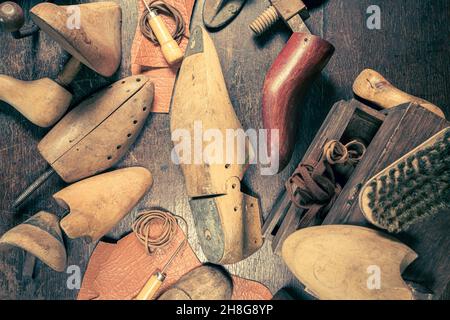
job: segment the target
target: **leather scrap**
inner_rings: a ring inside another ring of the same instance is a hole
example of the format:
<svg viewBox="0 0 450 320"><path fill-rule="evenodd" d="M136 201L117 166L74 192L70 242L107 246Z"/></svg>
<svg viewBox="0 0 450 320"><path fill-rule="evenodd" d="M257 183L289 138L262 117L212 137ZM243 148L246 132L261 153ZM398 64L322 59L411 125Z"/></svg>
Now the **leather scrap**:
<svg viewBox="0 0 450 320"><path fill-rule="evenodd" d="M184 237L183 231L179 227L175 237L167 247L156 252L152 255L147 254L144 247L132 232L114 244L100 241L91 256L77 299L82 300L131 300L136 296L156 269L161 269L168 260ZM201 264L190 246L186 245L174 259L167 271L167 276L156 296L158 296L185 274ZM272 298L270 291L263 285L257 282L241 278L232 275L234 287L232 300L268 300Z"/></svg>
<svg viewBox="0 0 450 320"><path fill-rule="evenodd" d="M153 43L144 37L141 32L138 24L132 46L131 51L131 71L133 75L140 74L147 75L155 85L155 97L152 109L152 112L165 113L169 113L170 102L176 76L179 66L174 66L170 67L162 54L159 46ZM180 47L184 53L188 42L190 21L195 0L165 0L165 2L177 8L180 12L186 24L186 36L181 40ZM170 31L174 30L175 26L173 20L161 14L161 16ZM139 18L146 9L141 0L138 0L138 6Z"/></svg>

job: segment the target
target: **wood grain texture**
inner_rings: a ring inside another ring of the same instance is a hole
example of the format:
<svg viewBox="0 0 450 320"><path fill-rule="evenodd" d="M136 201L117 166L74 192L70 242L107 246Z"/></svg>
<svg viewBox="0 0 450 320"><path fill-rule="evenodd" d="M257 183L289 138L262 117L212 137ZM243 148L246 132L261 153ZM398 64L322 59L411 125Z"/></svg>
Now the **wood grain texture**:
<svg viewBox="0 0 450 320"><path fill-rule="evenodd" d="M70 213L61 220L60 225L62 229L69 238L73 239L81 237L86 237L91 241L97 241L107 233L121 220L126 216L146 193L150 188L153 182L152 175L147 169L140 167L129 167L100 174L73 184L53 195L54 199L64 208L70 209Z"/></svg>
<svg viewBox="0 0 450 320"><path fill-rule="evenodd" d="M59 122L49 132L38 144L38 149L41 154L64 181L71 183L101 172L108 169L122 159L139 136L150 114L150 108L154 95L154 85L144 76L132 76L124 78L112 84L106 89L92 95L72 110Z"/></svg>
<svg viewBox="0 0 450 320"><path fill-rule="evenodd" d="M104 76L110 76L114 74L119 66L121 58L121 31L122 14L120 6L117 3L105 1L82 4L78 6L79 12L79 26L67 27L77 22L72 20L74 15L75 11L68 10L68 7L46 2L36 5L30 10L30 14L33 21L56 42L60 45L74 57L93 70Z"/></svg>
<svg viewBox="0 0 450 320"><path fill-rule="evenodd" d="M352 84L357 75L365 68L374 68L404 91L427 100L441 107L446 115L450 116L449 48L448 35L450 31L450 3L446 0L417 1L413 0L333 0L310 10L311 18L306 22L313 33L324 38L336 47L336 52L322 75L313 85L302 107L301 118L297 119L299 128L297 145L289 166L278 176L261 176L257 166L250 166L243 183L260 198L265 217L282 190L284 182L292 173L308 147L332 105L337 101L350 98ZM265 74L289 37L289 30L280 21L261 39L254 39L248 25L269 3L253 0L248 2L237 18L222 30L211 35L218 51L231 101L244 128L262 128L261 95ZM2 102L0 108L0 234L22 222L36 212L38 208L60 213L50 196L66 185L57 176L52 177L20 212L16 213L10 209L13 199L43 171L47 163L38 154L36 146L47 131L32 125L16 111ZM117 239L130 230L131 223L137 210L152 206L160 206L188 218L190 231L194 229L181 169L170 161L171 144L168 115L152 115L134 146L116 167L139 165L146 167L154 174L154 185L135 210L107 235ZM0 33L0 72L24 80L56 76L69 56L43 32L32 38L14 40L9 33ZM36 270L37 282L29 283L19 277L23 261L23 251L14 249L0 253L0 299L74 299L78 291L66 288L67 273L57 274L38 261ZM75 103L95 90L131 73L130 49L137 21L137 10L135 1L119 0L122 10L122 63L118 72L110 78L105 79L84 67L71 85ZM298 282L279 258L273 255L269 244L265 244L262 249L244 261L227 267L234 274L260 281L275 292L283 286L298 288ZM91 253L95 245L79 240L66 240L69 265L77 265L84 271ZM366 26L366 8L374 3L382 9L382 30L368 30ZM200 0L196 4L192 25L201 24L201 9L204 1ZM200 259L204 258L193 231L190 236L190 243ZM26 14L32 3L40 1L23 1Z"/></svg>
<svg viewBox="0 0 450 320"><path fill-rule="evenodd" d="M312 83L329 61L334 51L333 45L319 37L304 33L294 33L290 38L266 74L263 90L262 107L262 112L264 129L268 129L268 153L273 161L279 161L279 171L283 170L289 162L296 145L298 126L298 122L292 120L299 118L302 112L301 103L307 94ZM279 140L272 141L272 130L278 130ZM274 150L278 150L278 158L273 154Z"/></svg>
<svg viewBox="0 0 450 320"><path fill-rule="evenodd" d="M383 109L387 109L395 107L399 105L411 102L420 105L441 117L446 118L440 108L433 104L420 98L411 95L398 89L386 79L382 75L375 71L370 69L365 69L355 80L353 87L354 94L363 99Z"/></svg>
<svg viewBox="0 0 450 320"><path fill-rule="evenodd" d="M54 81L48 78L44 78L31 81L23 81L4 75L0 75L0 100L10 104L26 118L34 124L43 127L49 127L55 124L65 113L70 104L72 97L71 93Z"/></svg>
<svg viewBox="0 0 450 320"><path fill-rule="evenodd" d="M282 255L285 262L312 294L322 300L412 300L413 294L401 276L406 267L417 258L417 254L406 245L384 234L368 228L346 225L329 225L312 227L299 230L290 235L283 244ZM378 266L382 272L382 286L378 291L368 286L367 273L374 266Z"/></svg>
<svg viewBox="0 0 450 320"><path fill-rule="evenodd" d="M401 157L421 144L443 129L449 126L449 122L421 107L406 104L390 111L371 143L364 157L355 169L353 174L343 188L337 200L325 219L324 224L350 224L373 227L361 211L358 199L358 192L366 181ZM448 234L450 223L448 212L443 211L432 217L412 226L408 230L394 236L413 249L419 256L404 273L406 279L422 284L436 294L436 298L440 297L445 287L450 280L450 273L446 268L450 263L448 252L450 245L450 238Z"/></svg>

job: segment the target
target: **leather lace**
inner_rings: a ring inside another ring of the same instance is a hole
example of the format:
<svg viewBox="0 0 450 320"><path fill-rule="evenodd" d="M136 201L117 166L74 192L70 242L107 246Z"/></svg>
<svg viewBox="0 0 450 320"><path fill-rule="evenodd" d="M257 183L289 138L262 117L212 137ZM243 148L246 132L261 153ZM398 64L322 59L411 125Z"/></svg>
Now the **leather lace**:
<svg viewBox="0 0 450 320"><path fill-rule="evenodd" d="M167 16L173 19L175 23L175 28L172 33L172 38L179 44L182 40L185 34L186 26L185 22L179 10L165 2L160 0L153 0L148 3L148 7L153 10L155 10L158 14L162 14ZM141 32L147 39L156 44L160 44L159 43L150 26L149 21L150 18L148 10L145 10L140 19L139 24Z"/></svg>
<svg viewBox="0 0 450 320"><path fill-rule="evenodd" d="M158 249L166 247L172 240L175 237L177 230L178 219L184 222L186 239L183 241L187 243L188 226L186 221L183 217L172 214L169 212L157 209L153 209L151 210L145 211L138 214L132 225L132 229L138 239L145 247L148 254L152 254ZM154 222L158 221L158 220L162 222L161 232L157 235L151 238L151 228Z"/></svg>
<svg viewBox="0 0 450 320"><path fill-rule="evenodd" d="M307 210L300 221L299 227L305 227L315 223L317 219L323 219L331 208L342 190L342 188L336 181L334 169L337 165L354 167L364 155L366 148L361 142L354 140L344 146L340 141L332 140L325 144L321 155L318 161L314 162L301 162L286 184L286 188L291 201L296 207Z"/></svg>

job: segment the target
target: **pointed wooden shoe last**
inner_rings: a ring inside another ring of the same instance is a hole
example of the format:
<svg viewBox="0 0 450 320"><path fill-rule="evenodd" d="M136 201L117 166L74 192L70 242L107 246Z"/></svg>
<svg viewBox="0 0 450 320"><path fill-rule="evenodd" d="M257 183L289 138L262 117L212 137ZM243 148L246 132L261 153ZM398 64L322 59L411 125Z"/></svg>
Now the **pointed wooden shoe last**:
<svg viewBox="0 0 450 320"><path fill-rule="evenodd" d="M262 243L259 201L241 191L241 181L253 155L253 150L247 138L243 147L245 151L244 159L238 159L241 150L234 150L232 159L215 159L210 163L203 159L198 162L190 158L187 163L179 163L185 179L187 192L199 240L203 251L209 262L220 264L231 264L244 259L260 248ZM212 40L206 31L199 26L192 30L188 46L176 83L171 106L171 131L174 137L181 131L188 131L191 137L195 137L198 126L203 130L213 130L225 138L230 130L243 130L231 103L223 75L218 55ZM223 156L228 154L226 148L233 144L235 148L237 143L223 143ZM210 142L204 141L202 150L206 150Z"/></svg>
<svg viewBox="0 0 450 320"><path fill-rule="evenodd" d="M55 82L48 78L45 78L33 81L21 81L5 75L0 75L0 100L4 101L13 107L34 124L41 127L49 127L55 124L64 114L70 104L72 97L71 93Z"/></svg>
<svg viewBox="0 0 450 320"><path fill-rule="evenodd" d="M69 238L86 237L92 241L97 241L107 233L123 218L128 214L150 188L153 181L151 173L147 169L140 167L130 167L109 172L86 179L71 185L53 195L58 204L66 209L70 209L70 213L62 219L60 225Z"/></svg>
<svg viewBox="0 0 450 320"><path fill-rule="evenodd" d="M64 181L70 183L93 175L109 168L122 158L136 139L150 113L154 92L154 87L147 77L140 75L122 79L105 89L93 95L68 113L41 141L38 146L40 153Z"/></svg>
<svg viewBox="0 0 450 320"><path fill-rule="evenodd" d="M413 295L407 284L403 280L401 275L408 265L417 258L417 254L405 245L372 229L347 225L325 225L327 226L311 227L297 231L285 240L282 250L282 257L289 268L310 293L320 299L327 300L332 299L371 300L378 299L387 300L393 299L412 300ZM380 283L379 289L373 285L377 283L373 281L377 275L379 269Z"/></svg>
<svg viewBox="0 0 450 320"><path fill-rule="evenodd" d="M231 277L227 274L223 268L212 265L204 265L194 269L183 276L171 287L160 296L157 300L230 300L233 292L233 285Z"/></svg>
<svg viewBox="0 0 450 320"><path fill-rule="evenodd" d="M42 3L35 6L30 10L31 17L36 24L67 51L73 56L85 65L102 75L108 77L114 74L120 64L121 58L121 9L119 5L113 2L97 2L77 5L80 11L80 22L79 27L68 28L69 22L77 23L74 17L74 11L68 10L69 6L60 6L50 3Z"/></svg>
<svg viewBox="0 0 450 320"><path fill-rule="evenodd" d="M242 126L233 108L227 89L218 55L212 40L206 31L200 27L196 27L191 33L190 41L176 82L171 109L171 118L170 123L172 132L179 130L188 130L193 137L195 126L201 122L202 130L219 130L225 138L227 130L240 130ZM233 159L228 163L218 164L214 163L210 164L203 162L199 164L186 164L180 163L184 174L188 196L197 197L223 194L227 192L226 181L233 176L242 179L248 165L248 160L253 154L252 146L246 145L246 163L239 163L236 151ZM203 149L204 151L209 142L204 142ZM222 153L226 156L226 149Z"/></svg>
<svg viewBox="0 0 450 320"><path fill-rule="evenodd" d="M63 272L66 267L66 251L60 230L58 217L45 211L41 211L30 218L23 223L13 228L4 234L0 239L0 245L10 245L19 247L33 255L56 271Z"/></svg>

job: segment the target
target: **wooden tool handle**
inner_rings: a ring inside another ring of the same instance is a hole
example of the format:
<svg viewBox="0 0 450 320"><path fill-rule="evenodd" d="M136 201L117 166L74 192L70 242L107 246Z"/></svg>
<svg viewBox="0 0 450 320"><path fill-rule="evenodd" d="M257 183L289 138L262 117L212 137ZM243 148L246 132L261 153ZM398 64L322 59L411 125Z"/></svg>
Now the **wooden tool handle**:
<svg viewBox="0 0 450 320"><path fill-rule="evenodd" d="M366 69L357 77L353 85L353 91L357 96L370 102L383 109L389 109L405 103L413 103L418 104L428 110L445 119L445 115L441 109L435 105L423 99L411 95L402 91L395 87L379 73L370 69Z"/></svg>
<svg viewBox="0 0 450 320"><path fill-rule="evenodd" d="M70 84L74 79L80 70L81 68L81 62L74 57L72 56L65 65L63 69L58 75L56 81L59 84L64 87L68 87Z"/></svg>
<svg viewBox="0 0 450 320"><path fill-rule="evenodd" d="M161 272L155 272L157 273L153 274L139 293L135 298L135 300L152 300L159 289L161 287L162 283L165 279L165 274Z"/></svg>
<svg viewBox="0 0 450 320"><path fill-rule="evenodd" d="M266 75L263 92L263 100L262 105L264 129L279 129L279 172L289 163L296 142L296 137L298 119L301 110L302 100L314 78L318 75L327 64L334 52L334 48L330 43L319 37L305 33L294 33L289 40L286 45L277 57ZM276 147L269 144L268 149L270 156L273 157L271 150ZM271 132L269 131L268 141L271 141Z"/></svg>
<svg viewBox="0 0 450 320"><path fill-rule="evenodd" d="M163 54L167 62L172 65L177 63L183 59L183 53L177 43L172 37L167 27L161 17L152 13L149 22L150 26L158 41L160 45Z"/></svg>
<svg viewBox="0 0 450 320"><path fill-rule="evenodd" d="M17 31L23 26L25 21L23 9L16 3L11 1L7 1L0 4L0 31L13 32Z"/></svg>

